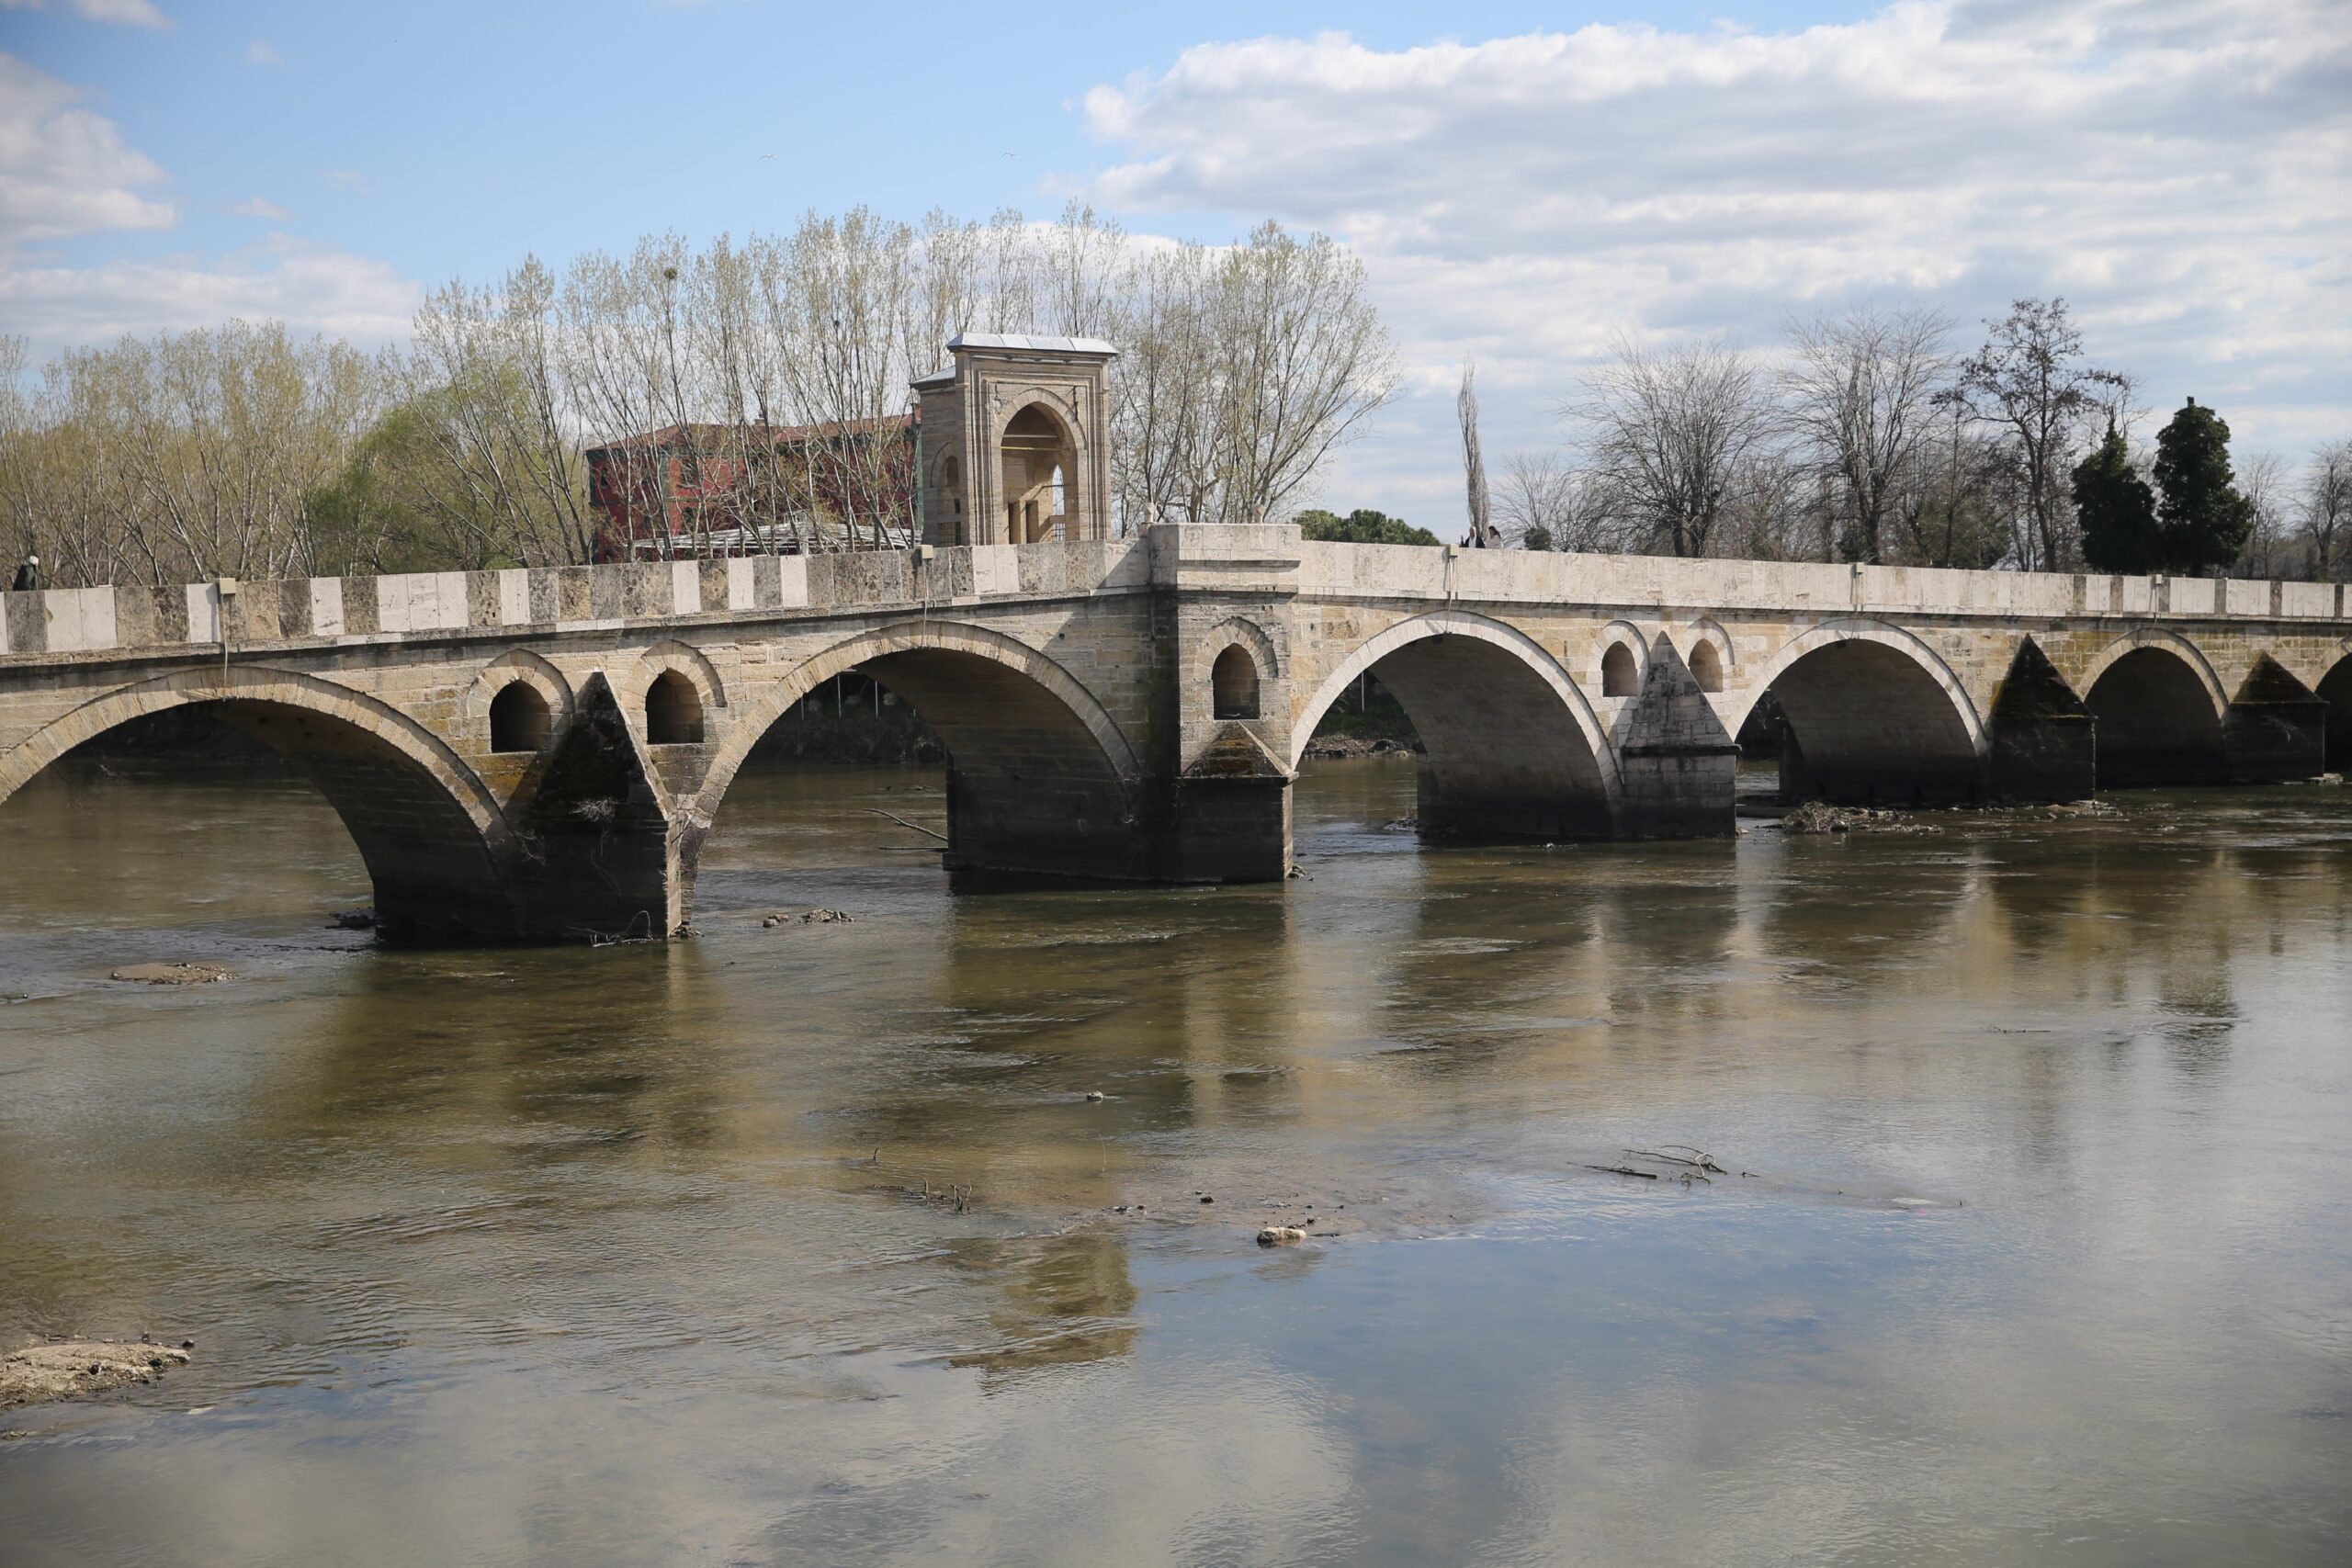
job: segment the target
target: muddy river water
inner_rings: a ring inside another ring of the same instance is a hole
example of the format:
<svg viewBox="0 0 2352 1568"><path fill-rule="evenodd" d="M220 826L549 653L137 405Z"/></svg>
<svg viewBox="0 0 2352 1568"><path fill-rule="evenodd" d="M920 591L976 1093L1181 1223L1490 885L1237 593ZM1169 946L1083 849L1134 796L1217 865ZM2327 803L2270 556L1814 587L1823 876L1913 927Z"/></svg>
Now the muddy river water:
<svg viewBox="0 0 2352 1568"><path fill-rule="evenodd" d="M0 1414L0 1559L9 1563L2339 1563L2352 1559L2352 790L2122 795L2117 817L1939 816L1935 832L1798 838L1758 824L1735 842L1425 852L1389 823L1413 808L1408 763L1319 764L1297 790L1303 879L1281 886L951 897L925 841L870 810L936 823L940 779L918 771L777 771L740 781L704 863L696 941L597 951L399 952L330 924L368 889L337 819L299 778L68 762L0 809L0 1334L195 1339L195 1359L150 1388ZM117 965L182 959L227 966L235 979L186 988L111 982ZM1279 1220L1311 1239L1261 1250L1254 1232ZM1646 1156L1703 1149L1720 1174Z"/></svg>

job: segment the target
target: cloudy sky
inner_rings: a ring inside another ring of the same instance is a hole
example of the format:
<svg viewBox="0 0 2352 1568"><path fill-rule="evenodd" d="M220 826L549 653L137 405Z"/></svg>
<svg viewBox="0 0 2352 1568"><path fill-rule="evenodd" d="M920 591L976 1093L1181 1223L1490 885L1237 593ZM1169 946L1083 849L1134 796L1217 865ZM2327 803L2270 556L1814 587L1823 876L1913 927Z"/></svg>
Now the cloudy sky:
<svg viewBox="0 0 2352 1568"><path fill-rule="evenodd" d="M695 237L786 225L803 208L1049 213L1082 195L1137 231L1224 241L1264 216L1343 236L1362 251L1415 388L1332 477L1326 499L1431 517L1458 506L1449 393L1464 354L1479 360L1491 450L1553 442L1555 405L1611 333L1719 334L1770 349L1789 316L1867 301L1934 304L1971 333L2015 295L2061 293L2075 303L2096 358L2136 371L2157 406L2190 394L2222 407L2245 447L2294 452L2352 426L2352 5L2343 0L1951 0L1951 4L1478 5L1428 9L1374 5L801 6L755 0L425 4L374 8L175 0L0 0L0 329L53 346L254 314L369 340L397 335L424 284L495 273L528 251L556 259L672 227Z"/></svg>

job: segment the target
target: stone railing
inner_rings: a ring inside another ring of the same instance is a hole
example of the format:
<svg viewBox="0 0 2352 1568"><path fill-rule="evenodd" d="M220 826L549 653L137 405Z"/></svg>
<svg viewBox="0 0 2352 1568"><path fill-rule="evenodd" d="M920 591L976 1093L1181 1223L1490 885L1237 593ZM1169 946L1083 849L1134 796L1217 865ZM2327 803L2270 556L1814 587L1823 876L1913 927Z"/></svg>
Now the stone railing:
<svg viewBox="0 0 2352 1568"><path fill-rule="evenodd" d="M1302 542L1293 526L1161 525L1145 536L1108 541L930 547L901 551L244 582L224 600L217 581L164 588L119 586L0 594L0 660L220 646L250 647L318 640L355 642L507 631L518 634L600 630L649 622L979 604L992 598L1137 591L1148 587L1436 603L1556 604L1690 614L1770 611L1804 615L2345 621L2352 609L2343 584L1809 564Z"/></svg>
<svg viewBox="0 0 2352 1568"><path fill-rule="evenodd" d="M168 587L119 586L0 593L0 658L220 646L248 647L315 640L355 642L488 632L572 632L694 617L743 616L920 604L954 605L1005 595L1081 593L1148 583L1142 540L946 547L917 550L239 582L224 599L219 581Z"/></svg>

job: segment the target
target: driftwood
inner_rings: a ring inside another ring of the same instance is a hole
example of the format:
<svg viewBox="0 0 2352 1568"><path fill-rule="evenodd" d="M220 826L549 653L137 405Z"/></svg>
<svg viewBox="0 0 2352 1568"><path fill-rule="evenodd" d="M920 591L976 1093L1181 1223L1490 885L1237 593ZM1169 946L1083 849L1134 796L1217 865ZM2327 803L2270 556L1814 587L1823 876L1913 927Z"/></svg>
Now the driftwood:
<svg viewBox="0 0 2352 1568"><path fill-rule="evenodd" d="M897 816L889 811L869 807L871 813L884 817L899 825L938 840L944 843L948 841L947 835Z"/></svg>

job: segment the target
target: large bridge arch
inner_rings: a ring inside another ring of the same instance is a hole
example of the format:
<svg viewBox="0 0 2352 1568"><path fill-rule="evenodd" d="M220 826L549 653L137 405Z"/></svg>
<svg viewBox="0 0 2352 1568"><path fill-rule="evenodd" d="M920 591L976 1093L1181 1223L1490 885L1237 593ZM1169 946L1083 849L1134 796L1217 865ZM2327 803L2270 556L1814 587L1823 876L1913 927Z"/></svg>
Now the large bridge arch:
<svg viewBox="0 0 2352 1568"><path fill-rule="evenodd" d="M82 705L0 755L1 802L72 749L135 718L200 704L305 770L348 829L374 884L378 928L397 940L456 939L512 934L512 915L498 863L507 835L504 818L492 791L449 746L415 719L351 687L291 671L247 665L184 671L117 690Z"/></svg>
<svg viewBox="0 0 2352 1568"><path fill-rule="evenodd" d="M1442 609L1399 621L1358 646L1291 715L1289 766L1295 769L1324 713L1365 672L1375 672L1409 716L1425 747L1419 779L1419 822L1424 834L1549 840L1611 836L1622 786L1615 754L1589 701L1561 664L1530 636L1508 624L1465 611Z"/></svg>
<svg viewBox="0 0 2352 1568"><path fill-rule="evenodd" d="M714 759L690 812L707 826L758 740L808 695L837 675L855 670L873 678L910 703L939 736L950 756L948 868L959 874L1148 880L1152 863L1139 800L1144 771L1118 723L1086 686L1046 653L1003 632L966 623L923 620L896 623L854 636L802 661L747 707Z"/></svg>
<svg viewBox="0 0 2352 1568"><path fill-rule="evenodd" d="M2340 773L2352 770L2352 643L2345 643L2332 649L2324 668L2312 689L2328 706L2325 735L2325 768Z"/></svg>
<svg viewBox="0 0 2352 1568"><path fill-rule="evenodd" d="M1736 735L1766 692L1773 693L1788 723L1781 751L1782 797L1897 804L1973 800L1983 795L1988 738L1985 723L1959 677L1929 644L1905 629L1876 619L1849 617L1816 625L1784 644L1723 708L1725 730Z"/></svg>
<svg viewBox="0 0 2352 1568"><path fill-rule="evenodd" d="M2090 662L2080 689L2096 725L2096 769L2100 787L2137 787L2218 782L2227 772L2224 732L2230 695L2205 654L2185 637L2162 629L2142 628L2109 643Z"/></svg>

